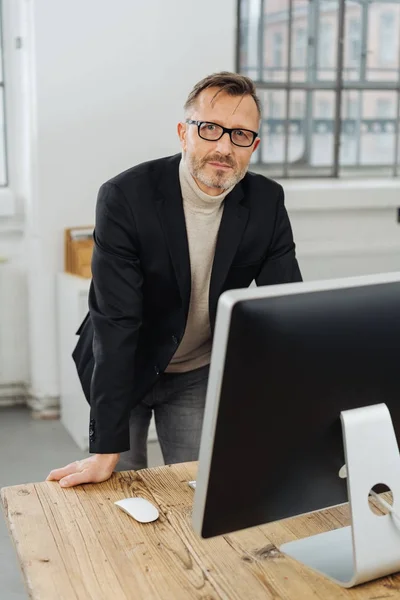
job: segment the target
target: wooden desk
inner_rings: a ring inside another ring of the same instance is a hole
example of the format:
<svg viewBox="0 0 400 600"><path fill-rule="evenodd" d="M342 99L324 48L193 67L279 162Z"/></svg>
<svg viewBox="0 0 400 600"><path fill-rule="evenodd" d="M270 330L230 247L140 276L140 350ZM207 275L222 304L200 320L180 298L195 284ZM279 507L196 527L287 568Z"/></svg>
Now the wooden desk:
<svg viewBox="0 0 400 600"><path fill-rule="evenodd" d="M1 495L11 535L14 540L30 597L39 600L187 600L191 599L214 600L274 600L347 599L374 600L400 597L400 577L396 575L349 590L343 589L280 554L276 547L284 542L348 524L348 515L345 507L255 528L219 538L202 540L193 532L191 522L192 491L186 482L196 477L196 462L137 472L115 473L107 483L64 489L54 482L13 486L2 490ZM145 525L139 524L112 503L116 500L137 494L146 497L160 507L159 521Z"/></svg>

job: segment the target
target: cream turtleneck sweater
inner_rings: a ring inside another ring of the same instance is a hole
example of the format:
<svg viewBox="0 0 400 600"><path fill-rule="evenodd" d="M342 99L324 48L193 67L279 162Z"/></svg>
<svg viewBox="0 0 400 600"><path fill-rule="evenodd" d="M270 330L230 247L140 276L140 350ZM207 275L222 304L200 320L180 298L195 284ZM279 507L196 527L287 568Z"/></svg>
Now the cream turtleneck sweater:
<svg viewBox="0 0 400 600"><path fill-rule="evenodd" d="M184 336L175 354L165 372L176 373L187 372L207 365L210 361L212 343L208 309L210 280L215 251L217 237L223 211L223 202L230 189L217 196L211 196L205 193L200 189L191 175L183 157L179 167L179 173L188 240L191 271L191 293L188 317Z"/></svg>

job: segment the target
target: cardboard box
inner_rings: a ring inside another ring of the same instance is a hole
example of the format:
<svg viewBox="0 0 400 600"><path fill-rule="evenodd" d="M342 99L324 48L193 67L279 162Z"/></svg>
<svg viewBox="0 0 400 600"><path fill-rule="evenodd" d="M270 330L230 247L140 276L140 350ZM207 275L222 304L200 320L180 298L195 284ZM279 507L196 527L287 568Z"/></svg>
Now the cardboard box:
<svg viewBox="0 0 400 600"><path fill-rule="evenodd" d="M80 226L65 229L65 272L80 276L86 278L91 278L91 262L93 250L93 226Z"/></svg>

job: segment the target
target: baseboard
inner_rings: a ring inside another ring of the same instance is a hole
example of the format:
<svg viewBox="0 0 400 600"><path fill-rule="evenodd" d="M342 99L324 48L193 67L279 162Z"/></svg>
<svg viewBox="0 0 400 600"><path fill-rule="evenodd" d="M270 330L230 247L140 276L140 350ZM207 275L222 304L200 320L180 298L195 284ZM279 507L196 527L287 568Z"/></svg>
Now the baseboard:
<svg viewBox="0 0 400 600"><path fill-rule="evenodd" d="M22 405L26 405L27 403L28 392L26 384L18 382L14 383L0 384L0 407L4 407Z"/></svg>
<svg viewBox="0 0 400 600"><path fill-rule="evenodd" d="M36 394L28 392L26 404L32 411L32 417L39 419L56 419L60 418L60 400L59 396L53 396L41 394Z"/></svg>
<svg viewBox="0 0 400 600"><path fill-rule="evenodd" d="M26 406L26 398L5 397L0 396L0 408L3 407L22 406Z"/></svg>

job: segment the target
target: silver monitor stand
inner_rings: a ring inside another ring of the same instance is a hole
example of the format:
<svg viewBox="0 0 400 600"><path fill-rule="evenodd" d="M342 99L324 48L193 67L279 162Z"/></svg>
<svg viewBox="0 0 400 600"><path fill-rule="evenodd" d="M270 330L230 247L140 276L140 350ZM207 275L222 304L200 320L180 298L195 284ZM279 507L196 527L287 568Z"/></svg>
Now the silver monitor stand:
<svg viewBox="0 0 400 600"><path fill-rule="evenodd" d="M384 403L341 412L341 418L347 474L347 484L351 521L351 526L342 528L284 544L279 548L282 552L328 577L340 585L347 588L400 571L400 455L389 410ZM386 515L377 515L372 512L368 500L371 489L378 484L384 484L389 487L393 494L393 510Z"/></svg>

